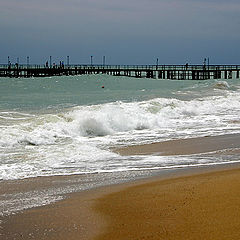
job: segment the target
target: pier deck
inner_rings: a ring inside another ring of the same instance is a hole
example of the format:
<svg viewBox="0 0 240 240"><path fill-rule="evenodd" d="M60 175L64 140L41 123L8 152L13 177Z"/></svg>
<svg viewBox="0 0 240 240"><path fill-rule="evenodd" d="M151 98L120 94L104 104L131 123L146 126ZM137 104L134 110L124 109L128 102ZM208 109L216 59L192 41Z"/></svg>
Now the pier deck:
<svg viewBox="0 0 240 240"><path fill-rule="evenodd" d="M168 79L179 80L195 80L218 79L239 79L240 75L240 65L170 65L72 65L62 66L54 65L56 66L47 67L43 65L7 65L2 64L0 67L0 77L47 77L51 76L72 75L97 74L107 74L117 76L124 76L142 78Z"/></svg>

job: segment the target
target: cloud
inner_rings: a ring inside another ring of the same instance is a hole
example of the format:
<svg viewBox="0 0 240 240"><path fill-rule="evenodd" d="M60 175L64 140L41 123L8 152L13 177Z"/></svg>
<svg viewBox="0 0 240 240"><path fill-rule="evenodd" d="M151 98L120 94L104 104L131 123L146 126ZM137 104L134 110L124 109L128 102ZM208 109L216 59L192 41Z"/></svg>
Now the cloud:
<svg viewBox="0 0 240 240"><path fill-rule="evenodd" d="M5 37L0 39L0 44L6 46L2 53L9 54L19 52L30 51L34 51L36 56L49 54L53 50L55 54L63 52L72 52L72 54L79 52L88 57L91 51L98 52L100 55L107 51L109 55L114 54L123 55L129 59L139 51L142 55L149 56L164 45L164 49L165 55L170 54L174 44L181 46L192 43L193 47L210 49L207 45L207 43L221 42L218 46L224 47L222 43L232 41L236 45L237 40L240 40L240 34L237 30L240 22L239 14L240 10L240 2L236 0L229 0L228 2L221 0L128 0L115 1L115 0L40 0L2 0L0 3L0 22L1 34ZM178 54L182 55L185 53L179 50ZM196 55L200 53L195 51ZM126 52L128 47L129 53Z"/></svg>

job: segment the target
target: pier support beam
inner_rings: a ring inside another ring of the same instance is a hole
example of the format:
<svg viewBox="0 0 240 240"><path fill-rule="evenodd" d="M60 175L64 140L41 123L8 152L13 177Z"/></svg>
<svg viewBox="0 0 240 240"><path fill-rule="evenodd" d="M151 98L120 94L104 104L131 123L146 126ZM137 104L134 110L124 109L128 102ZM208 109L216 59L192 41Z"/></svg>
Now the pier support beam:
<svg viewBox="0 0 240 240"><path fill-rule="evenodd" d="M236 74L236 78L239 78L239 70L237 70Z"/></svg>
<svg viewBox="0 0 240 240"><path fill-rule="evenodd" d="M153 71L149 70L147 71L146 72L146 77L149 78L153 78Z"/></svg>
<svg viewBox="0 0 240 240"><path fill-rule="evenodd" d="M228 71L224 71L224 79L228 79L227 78Z"/></svg>
<svg viewBox="0 0 240 240"><path fill-rule="evenodd" d="M141 78L141 71L135 71L135 77L137 78Z"/></svg>
<svg viewBox="0 0 240 240"><path fill-rule="evenodd" d="M228 79L232 79L232 71L229 71L228 74Z"/></svg>
<svg viewBox="0 0 240 240"><path fill-rule="evenodd" d="M193 70L192 73L192 80L195 80L196 78L196 71Z"/></svg>

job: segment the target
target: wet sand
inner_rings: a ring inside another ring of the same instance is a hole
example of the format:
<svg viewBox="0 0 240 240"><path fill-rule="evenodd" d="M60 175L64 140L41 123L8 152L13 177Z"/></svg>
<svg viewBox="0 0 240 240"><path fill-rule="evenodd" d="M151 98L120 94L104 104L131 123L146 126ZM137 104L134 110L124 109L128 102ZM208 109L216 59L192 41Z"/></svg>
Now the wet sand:
<svg viewBox="0 0 240 240"><path fill-rule="evenodd" d="M53 204L23 211L14 215L1 217L0 240L15 239L82 239L106 240L159 239L208 239L214 240L225 239L230 240L239 239L240 233L240 169L239 164L230 164L228 165L176 170L172 170L160 176L128 183L108 186L73 194L67 195L66 199ZM237 147L239 138L238 134L213 138L198 139L198 145L206 146L205 152L209 150L208 145L214 145L211 149L221 146L218 150L225 149L233 149ZM195 140L188 142L190 150L194 144ZM1 194L8 191L13 191L9 186ZM159 148L157 147L154 152L163 152ZM58 181L60 177L53 177L54 181ZM25 185L32 184L27 179ZM175 141L174 146L180 149Z"/></svg>
<svg viewBox="0 0 240 240"><path fill-rule="evenodd" d="M122 239L207 239L211 240L228 239L239 239L240 233L240 167L236 166L222 166L218 169L193 169L189 171L174 171L167 177L156 177L131 183L101 188L71 195L66 199L50 205L24 211L20 213L3 218L0 231L1 240L11 239L67 239L80 240L91 239L97 240Z"/></svg>
<svg viewBox="0 0 240 240"><path fill-rule="evenodd" d="M167 141L154 143L150 144L139 145L114 149L113 150L118 153L122 155L145 155L150 154L167 156L172 155L185 155L203 153L208 152L212 152L226 149L229 150L236 148L240 148L240 134L228 134L230 135L213 136L209 136L197 138L184 139Z"/></svg>

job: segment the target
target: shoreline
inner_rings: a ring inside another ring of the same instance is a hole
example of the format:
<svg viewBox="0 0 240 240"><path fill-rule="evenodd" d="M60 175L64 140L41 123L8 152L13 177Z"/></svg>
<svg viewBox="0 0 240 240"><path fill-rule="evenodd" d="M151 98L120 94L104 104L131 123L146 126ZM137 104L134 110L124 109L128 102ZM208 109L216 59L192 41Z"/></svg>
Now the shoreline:
<svg viewBox="0 0 240 240"><path fill-rule="evenodd" d="M222 157L220 162L205 162L201 163L195 162L182 162L177 165L170 165L172 164L162 165L139 169L130 169L127 171L114 172L66 175L50 176L46 176L16 180L4 180L0 181L0 201L3 201L0 205L0 216L4 213L10 214L15 212L14 207L18 211L50 204L65 198L66 195L76 192L81 192L90 189L132 181L144 178L148 178L153 176L166 175L165 172L176 171L180 169L187 169L198 168L206 166L208 168L233 163L240 161L238 157L240 149L240 134L223 135L208 137L203 137L187 139L181 139L134 146L125 147L119 148L114 150L122 155L122 156L136 154L140 155L145 154L150 154L153 156L172 156L185 153L187 155L179 155L179 158L193 154L196 154L196 150L209 156L215 159L222 155L227 155L227 162ZM15 204L10 203L12 198ZM201 153L197 158L201 157ZM214 152L207 152L217 150Z"/></svg>
<svg viewBox="0 0 240 240"><path fill-rule="evenodd" d="M159 195L158 193L151 193L151 186L166 186L166 182L171 186L182 181L205 178L205 180L220 174L227 176L232 173L237 172L240 181L240 163L228 164L214 166L208 166L184 169L170 170L158 176L154 176L129 182L100 187L93 189L67 194L65 199L48 205L25 210L12 215L1 218L0 231L0 235L2 240L15 239L69 239L95 240L110 239L122 239L119 234L122 232L122 228L117 230L116 226L110 226L113 222L112 218L115 217L114 223L120 226L119 215L114 216L108 212L112 208L111 212L116 212L116 207L121 208L121 212L128 217L127 221L133 217L131 212L127 211L124 202L128 202L132 209L139 200L145 204L141 207L149 208L149 203L145 201L148 193ZM140 195L138 194L134 197L134 201L130 201L129 196L132 196L134 189L140 189ZM145 222L146 218L142 216L140 221ZM183 188L191 184L189 181ZM122 200L125 195L127 200ZM112 228L117 231L110 231ZM120 203L117 199L122 199ZM126 226L126 223L120 223ZM171 239L178 239L176 238L168 238Z"/></svg>
<svg viewBox="0 0 240 240"><path fill-rule="evenodd" d="M169 189L176 191L175 199L168 199L178 205L177 199L182 196L182 191L177 190L176 186L180 184L186 198L189 198L189 186L197 187L199 180L205 184L210 180L211 184L204 188L200 188L194 192L210 200L210 196L203 192L208 188L217 189L225 190L225 195L230 192L235 194L224 197L230 204L237 192L232 187L229 177L235 179L240 190L240 163L233 163L229 162L213 165L206 164L201 166L152 170L121 173L82 175L42 177L20 180L13 180L0 182L0 199L3 203L10 196L10 200L22 202L25 207L30 204L30 209L20 209L17 213L4 216L0 216L0 236L2 240L19 239L74 239L88 240L95 239L100 240L105 239L127 239L130 235L135 239L144 239L139 236L129 234L132 228L136 233L141 232L138 227L146 222L145 215L139 216L133 214L131 209L135 208L134 212L139 212L138 209L151 209L152 213L168 209L151 208L151 206L160 206L167 201ZM139 148L155 154L167 152L167 149L178 149L182 147L191 155L195 145L206 152L211 148L221 148L216 150L224 150L226 154L239 156L238 146L240 145L240 134L233 134L214 137L207 137L192 139L174 140L170 142L157 143L141 146L128 147L131 151ZM126 230L127 223L116 220L120 217L116 207L121 209L120 213L127 215L127 219L140 219L136 229L133 224ZM183 219L188 219L187 213L205 202L203 198L194 208L180 213ZM146 230L150 239L155 239L152 233L160 229ZM45 206L34 205L39 199L45 201ZM152 222L154 215L149 215L148 222ZM11 202L6 207L8 211L12 207ZM131 208L127 210L124 203L128 203ZM165 200L161 199L159 195L165 195ZM130 199L135 191L134 201ZM199 212L195 213L192 212L193 216L198 216ZM217 179L223 179L220 185ZM117 201L126 197L126 201ZM162 239L179 239L166 237ZM209 210L206 204L205 213ZM148 201L155 198L156 202ZM161 230L161 234L168 232ZM127 234L122 238L122 233ZM220 191L219 197L223 197ZM214 204L209 208L215 208ZM139 202L144 205L139 206ZM117 225L113 227L113 222ZM115 232L110 230L115 228Z"/></svg>

